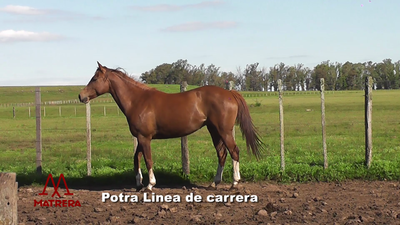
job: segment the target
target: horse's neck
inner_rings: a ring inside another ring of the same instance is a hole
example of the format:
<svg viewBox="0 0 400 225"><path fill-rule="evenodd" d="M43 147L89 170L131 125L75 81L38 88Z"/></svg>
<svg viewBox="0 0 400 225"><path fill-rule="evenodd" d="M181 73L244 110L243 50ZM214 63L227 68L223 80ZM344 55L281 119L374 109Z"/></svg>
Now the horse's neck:
<svg viewBox="0 0 400 225"><path fill-rule="evenodd" d="M126 111L130 109L132 105L135 105L135 101L136 101L140 98L141 94L143 91L140 87L134 84L133 82L123 80L126 78L123 78L117 75L113 74L114 75L109 76L110 82L110 93L121 110L126 116Z"/></svg>

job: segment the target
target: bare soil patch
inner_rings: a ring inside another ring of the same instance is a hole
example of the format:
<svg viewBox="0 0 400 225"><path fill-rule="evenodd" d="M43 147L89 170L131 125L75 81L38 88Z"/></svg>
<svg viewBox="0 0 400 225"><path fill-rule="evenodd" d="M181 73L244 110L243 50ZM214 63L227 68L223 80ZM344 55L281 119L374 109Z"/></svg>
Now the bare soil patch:
<svg viewBox="0 0 400 225"><path fill-rule="evenodd" d="M101 200L102 192L118 195L122 193L128 195L137 195L139 199L143 200L144 193L135 191L135 189L106 190L98 191L69 189L74 195L65 197L66 190L60 187L59 192L63 198L52 198L51 194L55 191L51 186L47 188L49 196L39 196L38 194L43 191L43 187L21 187L19 191L18 216L20 224L190 224L302 224L306 223L311 224L400 224L400 183L396 181L351 181L340 183L324 183L290 184L286 185L266 182L254 183L242 183L238 191L229 191L229 184L221 184L218 190L206 190L206 186L173 188L167 187L156 187L153 192L158 195L180 195L182 201L178 203L130 202L114 203L109 200L103 204ZM258 202L245 202L211 203L206 201L207 195L257 195ZM81 207L34 207L34 200L41 199L79 200ZM199 203L186 202L185 197L191 193L203 196L203 202Z"/></svg>

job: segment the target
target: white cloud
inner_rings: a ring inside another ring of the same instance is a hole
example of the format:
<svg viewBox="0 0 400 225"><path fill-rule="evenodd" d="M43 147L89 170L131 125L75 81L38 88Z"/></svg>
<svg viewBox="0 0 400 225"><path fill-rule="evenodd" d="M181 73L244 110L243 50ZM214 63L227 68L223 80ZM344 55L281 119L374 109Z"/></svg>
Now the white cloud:
<svg viewBox="0 0 400 225"><path fill-rule="evenodd" d="M215 0L211 1L203 1L199 3L194 4L178 5L165 4L161 4L150 6L133 6L132 8L139 11L156 12L167 12L176 11L193 8L202 8L213 7L224 4L224 1L220 0Z"/></svg>
<svg viewBox="0 0 400 225"><path fill-rule="evenodd" d="M0 8L0 12L1 11L13 14L30 15L41 15L46 14L49 12L45 10L41 10L34 8L26 6L12 5L7 5L6 7Z"/></svg>
<svg viewBox="0 0 400 225"><path fill-rule="evenodd" d="M65 20L69 21L74 20L85 20L89 19L94 20L105 19L101 16L92 16L84 14L56 9L39 9L27 6L13 5L9 5L0 9L0 12L5 12L17 16L7 21L14 22L23 22L21 23L30 22L52 22L61 20Z"/></svg>
<svg viewBox="0 0 400 225"><path fill-rule="evenodd" d="M0 42L13 42L38 41L50 41L62 39L63 37L59 35L46 32L34 32L22 30L17 31L13 30L2 30L4 31L0 31Z"/></svg>
<svg viewBox="0 0 400 225"><path fill-rule="evenodd" d="M163 31L172 32L183 32L196 31L210 29L225 29L232 28L237 26L237 22L227 21L219 21L215 22L192 22L171 26L163 29Z"/></svg>

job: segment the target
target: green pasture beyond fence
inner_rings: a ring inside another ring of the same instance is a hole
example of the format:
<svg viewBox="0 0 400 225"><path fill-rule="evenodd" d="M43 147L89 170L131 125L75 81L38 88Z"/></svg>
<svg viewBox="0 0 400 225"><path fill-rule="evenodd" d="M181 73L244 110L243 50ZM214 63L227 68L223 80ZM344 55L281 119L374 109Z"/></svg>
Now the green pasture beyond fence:
<svg viewBox="0 0 400 225"><path fill-rule="evenodd" d="M85 107L76 99L72 100L62 100L41 102L41 111L43 117L76 117L85 116ZM3 109L0 113L0 118L35 117L35 102L29 102L27 103L10 103L0 104ZM90 104L94 105L92 115L101 115L105 116L108 114L114 115L115 114L120 115L121 112L117 105L109 104L110 103L115 103L111 96L107 96L100 99L93 99ZM260 98L274 96L279 96L279 91L274 92L241 92L242 96L246 98ZM319 91L303 91L297 92L292 91L288 92L282 92L282 96L301 95L320 95ZM331 95L335 94L352 93L358 93L354 91L350 92L337 91L339 92L331 91L326 91L325 94Z"/></svg>
<svg viewBox="0 0 400 225"><path fill-rule="evenodd" d="M276 96L280 95L278 91L270 91L266 92L256 91L243 91L239 93L241 93L243 97L248 98L261 97ZM50 106L67 105L73 105L80 104L78 99L63 100L47 101L41 103L41 105L46 106L46 105ZM285 91L281 93L283 96L298 95L320 95L320 91ZM25 102L21 103L12 102L8 103L0 103L0 107L34 107L36 102ZM104 95L106 96L101 96L97 99L92 100L91 103L115 103L115 102L110 95ZM325 91L325 94L334 94L353 93L357 93L360 91ZM0 90L1 92L1 87Z"/></svg>
<svg viewBox="0 0 400 225"><path fill-rule="evenodd" d="M367 157L365 150L365 91L325 91L326 115L326 143L329 167L324 170L323 143L321 124L321 103L319 91L297 92L281 92L283 100L284 130L284 149L281 149L279 110L279 92L241 92L246 99L253 119L266 146L263 161L257 161L252 157L245 154L246 145L242 139L238 127L236 127L236 141L242 152L241 172L244 180L274 179L288 181L327 180L337 180L350 178L399 179L399 140L400 110L399 91L374 91L373 125L374 151L371 170L363 168ZM67 177L84 177L86 173L86 107L71 96L77 96L81 87L43 87L41 105L43 156L43 169L45 173L63 174ZM3 87L0 91L4 91L5 95L0 96L0 118L2 125L0 141L0 171L14 171L20 174L28 174L36 170L35 159L36 147L34 92L32 87L22 87L30 90L21 95L24 102L13 103L21 93ZM93 176L120 173L132 170L133 142L124 116L108 94L91 101L93 164ZM215 174L217 161L210 137L204 128L188 137L188 147L190 154L190 181L210 181ZM181 163L180 140L173 139L152 142L156 173L162 170L177 174L181 174ZM231 166L227 165L223 179L230 182ZM179 86L168 85L172 92L179 92ZM282 155L287 165L284 173L282 169Z"/></svg>

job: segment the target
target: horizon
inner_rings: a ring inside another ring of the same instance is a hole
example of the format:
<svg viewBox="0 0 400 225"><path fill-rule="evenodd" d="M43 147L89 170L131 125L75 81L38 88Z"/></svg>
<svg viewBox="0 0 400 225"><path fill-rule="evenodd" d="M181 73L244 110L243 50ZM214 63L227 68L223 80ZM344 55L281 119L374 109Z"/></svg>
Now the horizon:
<svg viewBox="0 0 400 225"><path fill-rule="evenodd" d="M175 1L171 3L164 1L141 2L137 1L99 2L91 1L86 3L84 9L78 2L41 0L35 2L5 0L0 5L0 41L2 68L0 79L0 86L75 86L86 85L97 68L96 60L110 68L123 67L130 75L138 79L141 74L165 63L172 63L180 59L187 60L190 65L214 65L222 71L236 73L237 69L258 62L260 67L268 69L282 62L289 66L300 63L311 69L324 61L361 63L370 61L378 63L385 59L400 60L400 44L397 39L400 35L400 30L393 28L394 21L400 21L400 16L395 9L400 9L400 1L391 0L385 1L363 0L347 1L343 0L331 1L312 0L300 3L293 0L280 1L264 0L255 0L250 3L237 0L227 1L218 0L202 1Z"/></svg>

